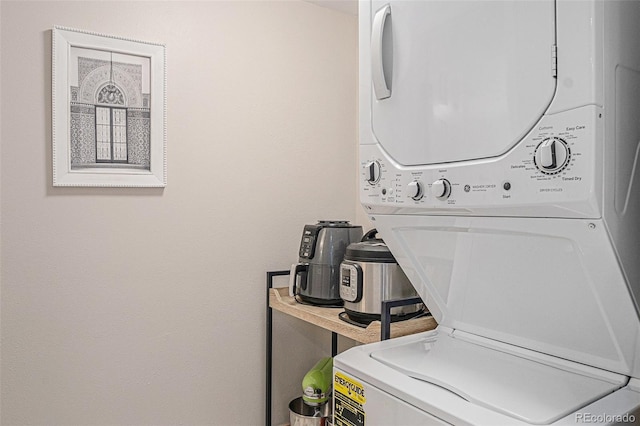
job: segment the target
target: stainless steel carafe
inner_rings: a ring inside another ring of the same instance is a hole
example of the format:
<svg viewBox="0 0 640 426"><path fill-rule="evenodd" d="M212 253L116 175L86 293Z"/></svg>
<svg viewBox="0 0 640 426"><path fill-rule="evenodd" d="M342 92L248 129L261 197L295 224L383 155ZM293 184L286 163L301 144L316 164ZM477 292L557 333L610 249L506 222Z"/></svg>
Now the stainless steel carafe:
<svg viewBox="0 0 640 426"><path fill-rule="evenodd" d="M296 297L299 301L319 305L342 305L342 300L340 296L340 265L343 260L347 246L353 242L359 241L362 237L363 231L361 226L352 225L347 221L320 221L314 225L305 225L300 245L298 263L292 265L289 285L290 295Z"/></svg>

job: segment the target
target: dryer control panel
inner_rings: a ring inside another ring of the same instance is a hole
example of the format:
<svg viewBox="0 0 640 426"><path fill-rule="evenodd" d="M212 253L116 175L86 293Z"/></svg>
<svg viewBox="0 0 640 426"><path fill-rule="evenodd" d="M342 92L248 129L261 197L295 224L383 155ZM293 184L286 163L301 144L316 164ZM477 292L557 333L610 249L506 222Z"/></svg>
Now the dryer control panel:
<svg viewBox="0 0 640 426"><path fill-rule="evenodd" d="M600 217L595 188L596 182L595 157L597 144L601 142L602 110L594 105L580 108L542 118L525 138L504 154L498 157L443 164L416 166L402 166L387 155L379 144L361 146L361 201L369 213L439 214L462 214L540 217Z"/></svg>

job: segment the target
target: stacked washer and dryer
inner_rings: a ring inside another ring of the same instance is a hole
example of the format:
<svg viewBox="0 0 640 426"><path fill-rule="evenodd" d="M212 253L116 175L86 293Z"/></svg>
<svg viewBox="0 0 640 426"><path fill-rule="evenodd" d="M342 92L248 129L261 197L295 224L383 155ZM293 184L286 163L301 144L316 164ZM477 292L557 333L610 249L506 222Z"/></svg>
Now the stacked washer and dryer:
<svg viewBox="0 0 640 426"><path fill-rule="evenodd" d="M334 358L335 425L383 425L465 424L492 425L606 423L640 423L640 109L640 3L636 1L540 0L534 1L362 1L359 6L361 204L440 326L433 331L353 348Z"/></svg>

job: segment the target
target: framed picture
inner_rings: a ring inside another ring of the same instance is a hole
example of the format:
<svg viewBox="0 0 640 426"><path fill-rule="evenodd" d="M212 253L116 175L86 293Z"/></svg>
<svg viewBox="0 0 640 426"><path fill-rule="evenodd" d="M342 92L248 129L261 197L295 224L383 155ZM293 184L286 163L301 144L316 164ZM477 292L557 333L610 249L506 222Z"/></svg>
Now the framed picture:
<svg viewBox="0 0 640 426"><path fill-rule="evenodd" d="M56 26L52 31L52 132L53 186L166 187L166 79L165 46L161 44L138 41Z"/></svg>

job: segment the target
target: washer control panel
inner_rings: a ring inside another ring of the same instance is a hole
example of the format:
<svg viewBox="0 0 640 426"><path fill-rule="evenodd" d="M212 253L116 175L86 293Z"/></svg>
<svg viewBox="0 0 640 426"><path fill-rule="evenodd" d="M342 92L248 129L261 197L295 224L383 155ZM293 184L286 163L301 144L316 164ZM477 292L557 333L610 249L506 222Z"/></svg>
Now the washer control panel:
<svg viewBox="0 0 640 426"><path fill-rule="evenodd" d="M549 116L544 116L529 133L508 152L498 157L453 163L416 166L398 165L378 144L363 144L360 148L361 168L361 202L370 213L391 213L400 209L408 213L459 214L481 214L525 216L593 217L599 214L593 189L595 185L596 143L602 127L602 109L595 106L587 106Z"/></svg>

